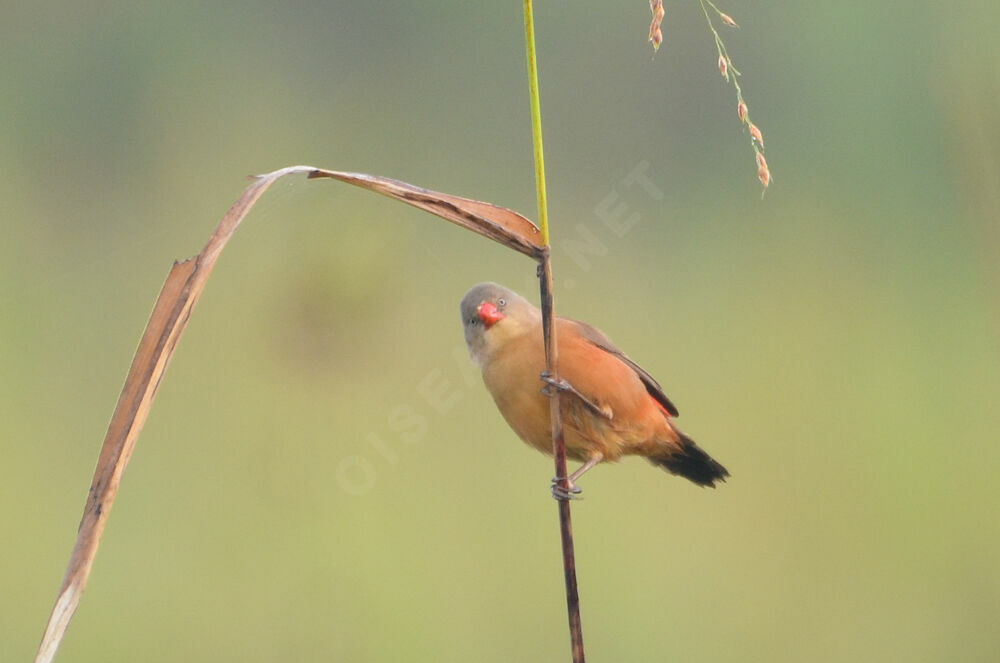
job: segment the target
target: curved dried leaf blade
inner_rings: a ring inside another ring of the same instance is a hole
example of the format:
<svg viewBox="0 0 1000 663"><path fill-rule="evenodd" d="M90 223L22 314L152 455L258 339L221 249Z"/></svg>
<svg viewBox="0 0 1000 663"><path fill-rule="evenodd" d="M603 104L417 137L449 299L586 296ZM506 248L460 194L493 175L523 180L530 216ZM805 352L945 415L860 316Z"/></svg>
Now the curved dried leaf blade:
<svg viewBox="0 0 1000 663"><path fill-rule="evenodd" d="M393 198L424 210L485 236L533 258L539 258L544 250L539 229L527 218L509 209L484 202L425 189L398 180L366 174L316 169L309 173L308 178L330 178L349 183Z"/></svg>
<svg viewBox="0 0 1000 663"><path fill-rule="evenodd" d="M258 178L241 196L223 218L201 253L195 258L173 266L160 293L141 339L109 426L100 454L74 547L63 582L36 656L36 663L47 663L52 661L81 598L124 471L146 419L164 372L215 263L226 243L256 201L276 179L290 173L303 171L291 167Z"/></svg>
<svg viewBox="0 0 1000 663"><path fill-rule="evenodd" d="M54 658L86 586L102 535L126 467L172 355L219 256L236 229L259 198L277 179L292 174L307 174L310 178L327 177L357 185L418 207L537 259L544 254L538 229L526 218L510 210L487 203L427 190L395 180L357 173L347 173L300 165L282 169L257 177L225 215L200 253L193 259L175 264L167 277L141 339L106 434L67 570L35 659L36 663L50 663Z"/></svg>

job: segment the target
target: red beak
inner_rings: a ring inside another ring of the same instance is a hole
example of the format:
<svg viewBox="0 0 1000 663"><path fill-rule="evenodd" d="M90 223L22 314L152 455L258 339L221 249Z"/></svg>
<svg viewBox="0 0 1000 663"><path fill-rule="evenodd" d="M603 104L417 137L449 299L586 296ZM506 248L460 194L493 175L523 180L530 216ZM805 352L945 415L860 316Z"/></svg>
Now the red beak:
<svg viewBox="0 0 1000 663"><path fill-rule="evenodd" d="M479 317L482 321L487 329L506 317L504 314L499 311L495 305L487 301L485 301L480 304L477 311Z"/></svg>

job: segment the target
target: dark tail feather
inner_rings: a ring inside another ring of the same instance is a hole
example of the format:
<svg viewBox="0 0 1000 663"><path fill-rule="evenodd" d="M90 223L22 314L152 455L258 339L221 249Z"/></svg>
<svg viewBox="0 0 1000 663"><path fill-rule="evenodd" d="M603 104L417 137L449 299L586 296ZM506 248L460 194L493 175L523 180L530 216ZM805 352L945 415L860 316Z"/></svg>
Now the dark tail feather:
<svg viewBox="0 0 1000 663"><path fill-rule="evenodd" d="M712 458L691 439L677 430L680 440L680 451L675 447L670 450L669 454L648 458L652 463L661 467L674 474L684 477L697 484L703 486L715 487L715 481L725 481L726 477L730 476L726 468Z"/></svg>

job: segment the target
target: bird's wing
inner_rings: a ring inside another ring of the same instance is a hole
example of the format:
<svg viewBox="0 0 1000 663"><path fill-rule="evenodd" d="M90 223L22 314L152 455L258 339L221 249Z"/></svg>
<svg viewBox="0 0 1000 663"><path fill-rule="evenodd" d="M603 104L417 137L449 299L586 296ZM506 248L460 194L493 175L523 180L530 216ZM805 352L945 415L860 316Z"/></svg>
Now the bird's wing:
<svg viewBox="0 0 1000 663"><path fill-rule="evenodd" d="M617 347L609 337L597 328L576 320L566 319L579 327L581 336L599 348L614 356L628 366L638 375L651 397L655 400L672 416L678 416L679 412L666 395L661 386L648 372L632 360L622 351Z"/></svg>

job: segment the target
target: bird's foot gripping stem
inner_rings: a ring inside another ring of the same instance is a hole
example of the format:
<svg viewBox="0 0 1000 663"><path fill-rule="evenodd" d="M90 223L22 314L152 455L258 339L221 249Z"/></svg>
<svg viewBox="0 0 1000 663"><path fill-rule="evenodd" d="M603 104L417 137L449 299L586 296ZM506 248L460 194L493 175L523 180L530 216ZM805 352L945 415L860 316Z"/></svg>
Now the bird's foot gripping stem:
<svg viewBox="0 0 1000 663"><path fill-rule="evenodd" d="M563 488L561 484L563 478L555 477L551 481L551 491L554 499L562 501L582 499L582 488L575 485L571 479L567 479L568 489Z"/></svg>
<svg viewBox="0 0 1000 663"><path fill-rule="evenodd" d="M552 494L553 498L563 501L578 499L582 499L581 495L582 489L575 485L575 481L588 471L604 460L603 454L597 453L588 458L587 462L567 477L556 477L552 479ZM562 487L565 480L566 488Z"/></svg>
<svg viewBox="0 0 1000 663"><path fill-rule="evenodd" d="M548 396L552 396L557 391L565 392L572 394L581 400L585 406L599 416L604 417L610 420L613 416L609 409L602 408L593 402L580 392L570 383L564 379L554 379L549 371L545 371L541 373L541 380L547 384L541 389L542 393Z"/></svg>

